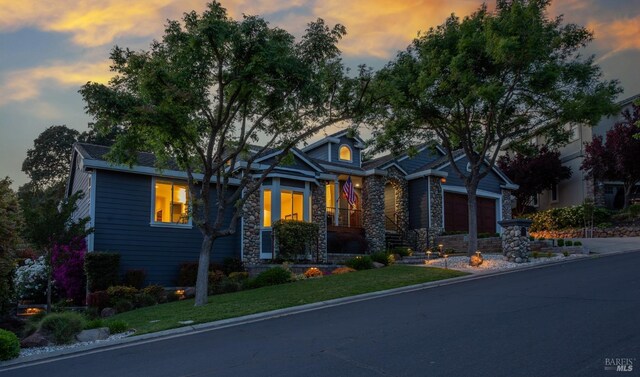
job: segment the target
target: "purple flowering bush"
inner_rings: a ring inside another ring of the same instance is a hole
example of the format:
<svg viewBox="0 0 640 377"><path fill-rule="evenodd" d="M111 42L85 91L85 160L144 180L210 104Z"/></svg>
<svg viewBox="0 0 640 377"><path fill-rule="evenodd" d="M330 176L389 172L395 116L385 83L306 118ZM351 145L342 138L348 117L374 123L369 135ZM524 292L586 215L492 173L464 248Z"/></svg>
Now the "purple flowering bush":
<svg viewBox="0 0 640 377"><path fill-rule="evenodd" d="M68 244L57 244L53 246L51 255L53 268L52 275L56 285L61 296L68 299L72 299L76 304L83 304L86 293L86 278L84 270L84 261L87 248L84 238L75 238Z"/></svg>

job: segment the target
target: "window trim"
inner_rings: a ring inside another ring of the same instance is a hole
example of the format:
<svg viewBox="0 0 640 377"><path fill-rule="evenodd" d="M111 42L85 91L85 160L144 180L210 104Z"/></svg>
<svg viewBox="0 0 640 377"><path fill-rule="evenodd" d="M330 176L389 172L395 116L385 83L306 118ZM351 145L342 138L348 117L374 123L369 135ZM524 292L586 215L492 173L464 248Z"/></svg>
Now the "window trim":
<svg viewBox="0 0 640 377"><path fill-rule="evenodd" d="M554 184L550 190L549 189L550 202L553 203L557 203L559 200L559 195L558 184ZM554 190L555 192L555 200L554 197ZM555 191L554 189L555 187Z"/></svg>
<svg viewBox="0 0 640 377"><path fill-rule="evenodd" d="M349 145L345 144L341 144L338 149L338 160L341 161L349 162L353 162L353 151L351 147ZM348 149L349 151L350 159L345 159L341 158L341 150L343 147Z"/></svg>
<svg viewBox="0 0 640 377"><path fill-rule="evenodd" d="M189 212L189 217L188 223L184 224L175 223L159 222L155 221L155 206L156 192L155 187L158 180L165 182L171 182L173 186L173 184L183 184L187 186L187 193L190 197L189 187L188 189L188 183L183 181L172 179L165 179L161 177L157 177L153 176L151 182L151 191L150 224L151 227L177 228L188 229L193 229L192 216ZM187 199L187 205L190 207L189 199Z"/></svg>

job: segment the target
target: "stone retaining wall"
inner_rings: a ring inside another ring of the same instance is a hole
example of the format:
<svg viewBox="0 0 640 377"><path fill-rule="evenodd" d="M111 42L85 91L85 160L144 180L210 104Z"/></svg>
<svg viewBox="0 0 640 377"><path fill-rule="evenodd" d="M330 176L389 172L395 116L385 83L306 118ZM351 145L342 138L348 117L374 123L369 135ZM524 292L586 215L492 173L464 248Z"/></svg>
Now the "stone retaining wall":
<svg viewBox="0 0 640 377"><path fill-rule="evenodd" d="M435 242L432 246L437 248L437 245L442 244L444 249L454 249L458 252L466 253L468 248L468 235L466 234L457 235L439 236L435 238ZM482 252L500 252L502 248L502 242L500 237L490 237L488 238L482 238L478 239L478 249Z"/></svg>
<svg viewBox="0 0 640 377"><path fill-rule="evenodd" d="M363 254L359 254L337 253L328 253L328 259L329 263L337 264L341 264L350 259L354 258L358 256L363 256Z"/></svg>
<svg viewBox="0 0 640 377"><path fill-rule="evenodd" d="M592 238L628 237L640 237L640 226L620 226L622 227L600 228L594 228L592 232ZM541 238L543 237L548 239L557 238L585 238L585 229L568 229L552 231L546 231L530 232L531 235L537 238Z"/></svg>
<svg viewBox="0 0 640 377"><path fill-rule="evenodd" d="M335 269L344 266L336 264L292 264L288 265L288 269L295 274L301 274L305 272L308 268L315 267L321 270L325 274L329 274ZM284 267L279 264L262 264L260 265L255 265L247 267L250 276L252 277L256 276L262 272L266 271L272 268L279 267Z"/></svg>

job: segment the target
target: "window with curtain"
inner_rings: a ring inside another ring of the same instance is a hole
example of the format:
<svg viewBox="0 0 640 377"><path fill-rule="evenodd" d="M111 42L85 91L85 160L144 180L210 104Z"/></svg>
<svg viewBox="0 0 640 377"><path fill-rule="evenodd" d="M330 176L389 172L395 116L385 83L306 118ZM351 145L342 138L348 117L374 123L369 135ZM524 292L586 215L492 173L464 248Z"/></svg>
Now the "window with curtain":
<svg viewBox="0 0 640 377"><path fill-rule="evenodd" d="M185 184L163 181L155 181L154 215L153 219L156 223L179 224L189 224L188 203L188 186Z"/></svg>
<svg viewBox="0 0 640 377"><path fill-rule="evenodd" d="M351 149L347 146L346 145L342 145L339 149L339 159L343 161L352 161L352 153Z"/></svg>
<svg viewBox="0 0 640 377"><path fill-rule="evenodd" d="M304 196L303 192L284 190L282 190L280 195L281 201L281 209L280 218L286 220L295 220L304 221Z"/></svg>
<svg viewBox="0 0 640 377"><path fill-rule="evenodd" d="M263 192L263 216L262 227L271 227L272 219L272 193L270 189L264 189Z"/></svg>

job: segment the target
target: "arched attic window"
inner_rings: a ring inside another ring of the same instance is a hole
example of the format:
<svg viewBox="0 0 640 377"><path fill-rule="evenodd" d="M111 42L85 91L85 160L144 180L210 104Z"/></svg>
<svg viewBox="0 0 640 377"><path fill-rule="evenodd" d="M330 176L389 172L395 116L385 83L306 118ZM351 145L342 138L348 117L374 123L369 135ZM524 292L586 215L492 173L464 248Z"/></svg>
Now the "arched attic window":
<svg viewBox="0 0 640 377"><path fill-rule="evenodd" d="M352 160L352 152L350 147L346 145L341 145L339 149L339 160L343 161L347 161L351 162Z"/></svg>

